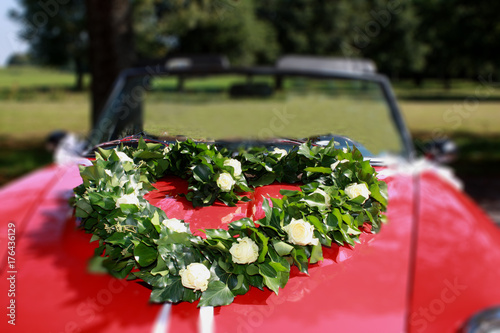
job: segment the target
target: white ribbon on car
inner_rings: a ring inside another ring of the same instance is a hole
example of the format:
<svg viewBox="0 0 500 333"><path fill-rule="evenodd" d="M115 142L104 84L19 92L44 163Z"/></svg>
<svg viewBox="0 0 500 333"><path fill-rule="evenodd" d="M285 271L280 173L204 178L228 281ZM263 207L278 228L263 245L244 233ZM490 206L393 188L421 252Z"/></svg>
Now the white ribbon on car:
<svg viewBox="0 0 500 333"><path fill-rule="evenodd" d="M416 175L428 171L432 172L444 181L449 183L459 190L463 190L463 184L454 174L452 169L432 162L424 158L417 159L411 162L401 158L389 157L384 159L383 161L387 166L387 168L380 171L377 176L378 178L382 179L400 174L405 175Z"/></svg>
<svg viewBox="0 0 500 333"><path fill-rule="evenodd" d="M199 311L198 328L198 333L214 333L214 309L211 305L206 307L201 307ZM172 303L166 302L162 307L158 315L152 330L152 333L168 333L170 320Z"/></svg>
<svg viewBox="0 0 500 333"><path fill-rule="evenodd" d="M207 306L205 307L201 307L199 311L198 330L199 333L213 333L215 332L214 325L214 308L211 306Z"/></svg>
<svg viewBox="0 0 500 333"><path fill-rule="evenodd" d="M158 315L154 325L153 328L152 333L167 333L168 331L170 320L171 309L172 303L166 302L162 307Z"/></svg>
<svg viewBox="0 0 500 333"><path fill-rule="evenodd" d="M85 141L81 140L74 134L69 133L65 137L61 139L54 152L54 160L57 165L78 164L88 166L93 164L87 159L80 156L85 146Z"/></svg>

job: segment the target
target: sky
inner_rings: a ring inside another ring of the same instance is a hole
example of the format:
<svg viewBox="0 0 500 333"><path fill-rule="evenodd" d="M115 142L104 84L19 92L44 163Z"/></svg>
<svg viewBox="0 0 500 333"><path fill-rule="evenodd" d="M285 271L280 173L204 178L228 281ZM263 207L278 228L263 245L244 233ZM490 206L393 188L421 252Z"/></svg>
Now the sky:
<svg viewBox="0 0 500 333"><path fill-rule="evenodd" d="M19 6L16 0L1 0L0 3L0 66L5 66L5 62L12 53L19 52L25 52L29 46L24 42L20 41L17 37L17 33L21 30L21 26L8 17L8 13L10 9L18 9Z"/></svg>

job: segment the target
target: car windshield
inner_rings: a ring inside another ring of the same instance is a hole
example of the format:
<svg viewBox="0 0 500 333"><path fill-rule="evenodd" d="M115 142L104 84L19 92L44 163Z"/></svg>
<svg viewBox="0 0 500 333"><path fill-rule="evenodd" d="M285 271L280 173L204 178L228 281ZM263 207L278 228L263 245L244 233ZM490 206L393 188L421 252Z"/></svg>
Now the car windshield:
<svg viewBox="0 0 500 333"><path fill-rule="evenodd" d="M340 77L333 75L313 75L290 73L283 71L225 71L194 73L186 71L154 73L151 69L142 73L133 73L123 77L115 89L101 118L91 137L92 145L140 133L154 139L169 142L191 138L198 141L214 142L284 142L276 139L298 141L311 140L316 144L323 145L334 139L341 146L356 145L366 157L382 157L388 154L404 156L409 156L405 135L395 105L391 105L389 87L379 80L346 75Z"/></svg>

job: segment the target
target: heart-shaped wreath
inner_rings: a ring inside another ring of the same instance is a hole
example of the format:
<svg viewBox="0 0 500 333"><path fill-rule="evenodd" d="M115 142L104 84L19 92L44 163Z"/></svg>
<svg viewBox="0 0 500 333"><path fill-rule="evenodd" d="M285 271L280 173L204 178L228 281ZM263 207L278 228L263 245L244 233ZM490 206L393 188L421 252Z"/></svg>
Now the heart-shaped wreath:
<svg viewBox="0 0 500 333"><path fill-rule="evenodd" d="M262 289L266 287L277 293L279 288L284 288L289 278L291 265L296 265L301 272L307 273L309 264L313 264L323 259L322 246L331 246L332 242L354 246L362 232L377 232L383 219L387 203L387 188L385 183L377 179L375 170L356 148L336 149L333 141L324 147L304 143L288 151L281 149L270 151L263 147L233 151L189 140L169 145L146 142L140 138L137 147L123 146L109 150L99 149L92 166L80 167L83 184L75 188L75 215L81 219L81 227L92 235L92 241L100 241L92 262L100 265L117 278L141 279L152 287L151 302L174 302L200 300L198 306L215 306L231 304L235 296L247 293L252 286ZM227 229L205 229L205 238L191 234L188 222L167 218L164 211L150 204L143 196L153 189L152 183L167 175L174 175L189 180L189 190L185 197L196 206L212 205L217 199L233 207L238 201L250 200L240 194L273 182L290 183L302 182L301 191L281 190L282 198L264 199L262 206L266 216L255 221L247 217L230 223Z"/></svg>

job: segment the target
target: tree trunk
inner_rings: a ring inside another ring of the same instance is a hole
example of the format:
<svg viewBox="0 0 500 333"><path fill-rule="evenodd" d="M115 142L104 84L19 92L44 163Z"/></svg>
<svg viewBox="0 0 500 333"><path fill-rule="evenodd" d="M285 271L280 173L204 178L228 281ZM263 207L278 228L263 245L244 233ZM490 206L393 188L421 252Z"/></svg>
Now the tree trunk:
<svg viewBox="0 0 500 333"><path fill-rule="evenodd" d="M129 0L86 0L87 17L90 45L89 50L90 70L92 77L91 87L92 99L92 125L95 125L103 108L114 82L121 70L132 66L135 56L133 49L133 39L131 7Z"/></svg>
<svg viewBox="0 0 500 333"><path fill-rule="evenodd" d="M76 77L75 88L73 88L77 91L82 91L83 89L83 77L84 73L83 62L81 57L76 57L75 62L75 71Z"/></svg>

